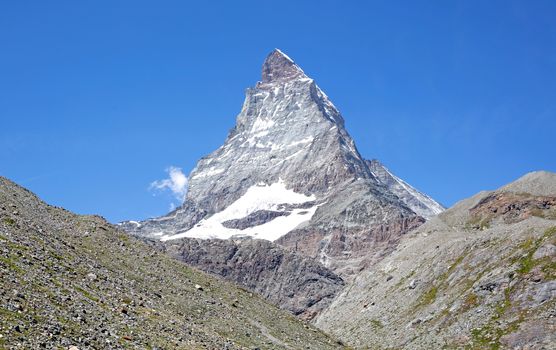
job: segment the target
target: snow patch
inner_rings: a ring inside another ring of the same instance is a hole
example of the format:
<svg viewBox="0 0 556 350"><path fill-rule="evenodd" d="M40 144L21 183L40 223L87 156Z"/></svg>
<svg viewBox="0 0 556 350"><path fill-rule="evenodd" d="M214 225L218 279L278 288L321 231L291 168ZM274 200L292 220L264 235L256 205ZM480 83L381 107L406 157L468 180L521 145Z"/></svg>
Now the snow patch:
<svg viewBox="0 0 556 350"><path fill-rule="evenodd" d="M279 209L280 204L301 204L316 200L315 195L307 196L286 188L285 183L281 180L271 185L260 184L250 187L244 195L222 211L202 220L189 230L175 235L166 235L161 238L162 241L188 237L207 239L213 238L226 239L236 236L246 236L273 241L286 234L301 224L308 221L312 218L319 205L304 209L293 209L288 216L279 216L264 224L247 228L243 230L227 228L221 224L226 221L244 218L250 214L260 210L284 211L283 207Z"/></svg>
<svg viewBox="0 0 556 350"><path fill-rule="evenodd" d="M251 130L252 133L256 133L261 131L265 131L271 128L275 125L275 123L272 119L257 118L254 122L252 127Z"/></svg>
<svg viewBox="0 0 556 350"><path fill-rule="evenodd" d="M292 147L296 146L300 144L312 143L314 141L314 137L310 136L303 139L296 141L294 141L287 145L287 147Z"/></svg>
<svg viewBox="0 0 556 350"><path fill-rule="evenodd" d="M387 168L383 166L383 169L407 192L428 208L433 214L433 215L437 215L443 212L444 208L430 197L429 196L418 191L407 183L390 172ZM431 217L424 212L415 208L411 208L415 211L419 211L416 213L428 219Z"/></svg>
<svg viewBox="0 0 556 350"><path fill-rule="evenodd" d="M224 172L226 170L221 168L220 169L216 168L211 168L204 171L196 174L191 178L201 178L208 177L220 174Z"/></svg>

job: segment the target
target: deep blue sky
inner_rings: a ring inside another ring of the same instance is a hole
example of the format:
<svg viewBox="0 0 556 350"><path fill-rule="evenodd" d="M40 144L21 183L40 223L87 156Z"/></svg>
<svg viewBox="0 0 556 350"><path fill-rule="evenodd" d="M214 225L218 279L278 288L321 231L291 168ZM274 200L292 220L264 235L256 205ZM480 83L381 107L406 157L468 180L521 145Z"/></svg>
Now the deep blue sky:
<svg viewBox="0 0 556 350"><path fill-rule="evenodd" d="M112 221L140 219L165 213L172 199L170 194L154 196L148 189L150 182L166 177L165 169L173 164L188 173L200 157L214 150L223 142L241 108L245 89L259 80L261 63L275 46L286 52L318 83L344 115L348 129L365 158L378 158L400 177L448 206L481 190L496 188L532 170L556 170L556 1L178 1L3 1L0 6L0 173L35 192L48 202L81 213L99 213Z"/></svg>

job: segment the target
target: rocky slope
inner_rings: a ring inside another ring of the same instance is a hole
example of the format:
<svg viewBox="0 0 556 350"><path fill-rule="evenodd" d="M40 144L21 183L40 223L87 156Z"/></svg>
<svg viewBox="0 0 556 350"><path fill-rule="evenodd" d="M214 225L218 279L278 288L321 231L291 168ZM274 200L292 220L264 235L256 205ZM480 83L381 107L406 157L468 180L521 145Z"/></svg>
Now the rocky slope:
<svg viewBox="0 0 556 350"><path fill-rule="evenodd" d="M4 178L0 178L0 349L66 349L76 345L79 349L122 349L126 348L147 349L325 349L342 347L313 327L302 323L287 313L272 306L256 295L185 265L115 228L98 216L79 216L59 208L48 206L31 193Z"/></svg>
<svg viewBox="0 0 556 350"><path fill-rule="evenodd" d="M327 96L303 70L281 51L275 49L264 62L261 81L253 88L247 90L245 102L234 127L221 147L199 161L189 177L189 189L186 200L181 207L165 216L141 222L126 222L121 226L132 234L169 240L185 237L206 239L245 236L270 240L319 260L324 264L344 276L349 276L363 268L392 248L402 234L424 222L423 217L429 217L443 209L440 205L391 175L398 185L392 187L390 182L373 173L371 163L363 159L345 128L343 117Z"/></svg>
<svg viewBox="0 0 556 350"><path fill-rule="evenodd" d="M289 251L271 242L264 240L243 239L229 240L206 240L190 238L184 238L176 240L170 240L161 244L165 252L176 258L202 270L225 278L240 284L250 290L258 293L272 303L284 309L305 320L310 320L327 307L333 299L344 287L344 281L338 276L319 263L311 259Z"/></svg>
<svg viewBox="0 0 556 350"><path fill-rule="evenodd" d="M494 191L480 193L459 203L402 238L398 247L389 255L368 270L359 275L317 319L316 324L357 348L396 349L468 348L479 349L556 349L556 173L538 172L529 174L511 184Z"/></svg>

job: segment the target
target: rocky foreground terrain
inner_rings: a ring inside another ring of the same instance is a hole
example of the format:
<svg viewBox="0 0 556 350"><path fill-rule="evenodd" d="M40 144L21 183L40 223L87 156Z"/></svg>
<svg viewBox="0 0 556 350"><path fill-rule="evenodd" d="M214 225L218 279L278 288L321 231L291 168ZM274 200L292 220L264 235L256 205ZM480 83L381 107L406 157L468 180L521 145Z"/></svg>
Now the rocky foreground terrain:
<svg viewBox="0 0 556 350"><path fill-rule="evenodd" d="M259 296L187 266L117 229L98 216L79 216L62 209L45 204L33 194L4 178L0 179L0 349L240 349L334 349L343 347L317 329L270 305Z"/></svg>
<svg viewBox="0 0 556 350"><path fill-rule="evenodd" d="M316 320L316 325L357 348L386 349L465 349L556 349L556 173L536 172L527 175L511 184L494 191L482 192L471 198L463 201L403 237L394 251L358 276Z"/></svg>

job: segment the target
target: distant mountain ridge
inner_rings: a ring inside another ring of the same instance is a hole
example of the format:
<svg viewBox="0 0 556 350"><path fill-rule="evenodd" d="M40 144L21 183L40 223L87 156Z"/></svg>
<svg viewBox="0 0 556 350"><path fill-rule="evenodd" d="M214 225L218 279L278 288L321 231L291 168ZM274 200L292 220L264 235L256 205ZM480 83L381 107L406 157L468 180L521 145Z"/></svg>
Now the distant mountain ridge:
<svg viewBox="0 0 556 350"><path fill-rule="evenodd" d="M390 173L378 163L369 162L362 157L344 126L344 119L325 93L303 71L291 58L276 48L265 60L262 70L262 80L247 91L245 101L234 127L221 147L200 160L189 176L189 190L182 206L165 216L140 222L123 222L122 227L132 234L165 240L178 239L182 237L199 238L226 238L246 236L274 241L317 259L326 265L343 273L351 274L353 270L343 268L356 261L356 265L366 265L361 260L363 251L375 248L384 250L402 234L424 222L424 218L430 217L442 211L443 207L429 197L422 194Z"/></svg>
<svg viewBox="0 0 556 350"><path fill-rule="evenodd" d="M317 326L336 335L355 348L373 348L380 344L381 348L426 349L556 349L555 317L556 303L556 174L542 171L530 173L513 182L494 191L483 191L470 198L461 201L403 237L397 247L380 261L361 273L356 278L314 322Z"/></svg>
<svg viewBox="0 0 556 350"><path fill-rule="evenodd" d="M367 163L371 172L379 182L385 186L417 214L427 219L428 219L443 212L445 208L427 195L420 192L398 177L393 174L383 165L377 160L373 160L371 161L367 161Z"/></svg>

